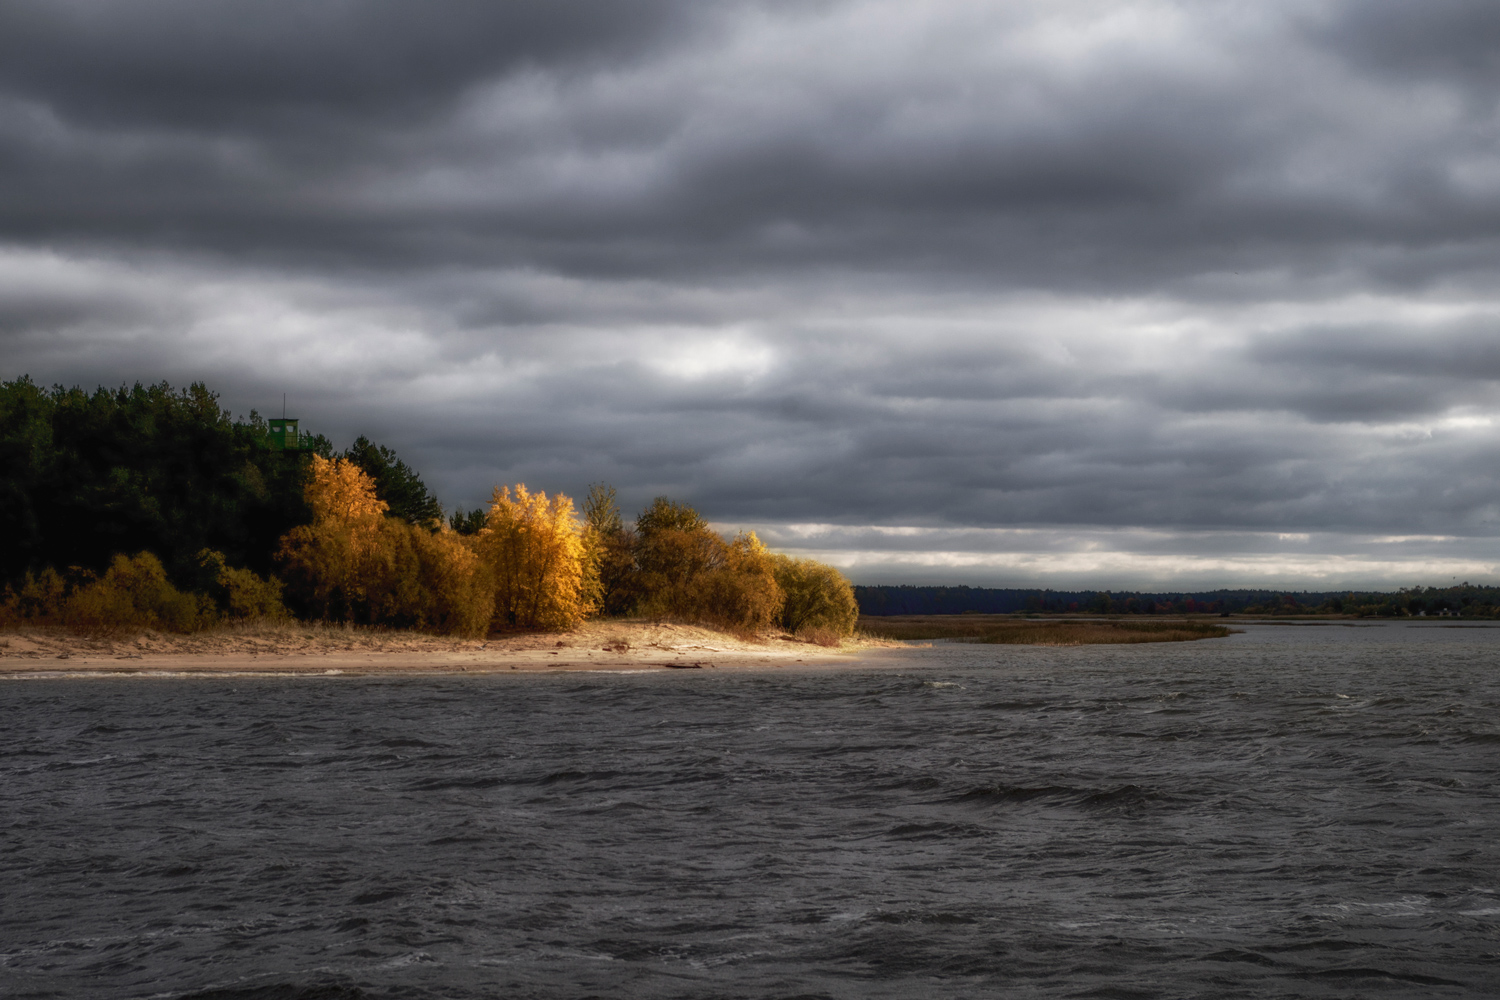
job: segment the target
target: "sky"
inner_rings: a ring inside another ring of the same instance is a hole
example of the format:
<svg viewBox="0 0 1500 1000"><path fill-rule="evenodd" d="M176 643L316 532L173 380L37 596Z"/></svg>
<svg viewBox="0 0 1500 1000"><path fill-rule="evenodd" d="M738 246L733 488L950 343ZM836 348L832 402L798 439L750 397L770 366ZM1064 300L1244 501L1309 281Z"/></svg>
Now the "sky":
<svg viewBox="0 0 1500 1000"><path fill-rule="evenodd" d="M432 0L9 0L0 7L0 377L84 386L205 381L235 414L288 412L343 447L359 433L397 449L448 507L482 505L499 482L581 495L593 481L614 484L628 516L658 494L689 501L723 530L755 529L774 548L836 563L857 582L1130 589L1397 587L1500 580L1500 285L1495 281L1500 240L1500 5L1480 1L1246 2L784 0Z"/></svg>

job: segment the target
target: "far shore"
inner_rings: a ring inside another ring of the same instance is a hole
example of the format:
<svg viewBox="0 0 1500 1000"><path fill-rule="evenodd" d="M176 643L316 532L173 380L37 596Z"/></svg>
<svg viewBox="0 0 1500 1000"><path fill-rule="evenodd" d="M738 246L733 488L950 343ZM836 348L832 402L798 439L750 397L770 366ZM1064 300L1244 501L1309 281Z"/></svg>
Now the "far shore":
<svg viewBox="0 0 1500 1000"><path fill-rule="evenodd" d="M0 679L111 675L248 675L411 675L720 669L836 668L861 663L861 654L901 647L901 643L877 640L826 647L784 636L753 642L701 627L661 622L591 622L572 632L505 635L483 639L456 639L416 633L290 622L230 628L183 636L152 632L130 637L84 637L60 629L0 631Z"/></svg>

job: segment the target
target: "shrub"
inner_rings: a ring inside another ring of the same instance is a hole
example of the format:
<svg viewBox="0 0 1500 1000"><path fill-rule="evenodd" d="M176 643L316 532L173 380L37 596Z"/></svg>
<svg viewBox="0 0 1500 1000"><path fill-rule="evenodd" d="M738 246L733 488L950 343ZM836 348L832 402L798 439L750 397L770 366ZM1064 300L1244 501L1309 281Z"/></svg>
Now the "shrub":
<svg viewBox="0 0 1500 1000"><path fill-rule="evenodd" d="M49 566L39 574L26 573L18 591L8 585L0 602L0 626L11 627L26 625L63 625L65 618L65 604L69 589L63 577Z"/></svg>
<svg viewBox="0 0 1500 1000"><path fill-rule="evenodd" d="M573 501L561 493L549 499L544 492L530 493L524 485L495 488L485 528L478 535L478 551L494 591L494 624L503 628L559 631L576 627L593 608L583 529L574 516Z"/></svg>
<svg viewBox="0 0 1500 1000"><path fill-rule="evenodd" d="M64 622L81 632L110 633L151 629L182 633L192 632L214 623L216 618L211 600L207 596L181 592L170 583L160 560L150 553L142 552L133 557L117 555L102 577L75 590L65 601Z"/></svg>
<svg viewBox="0 0 1500 1000"><path fill-rule="evenodd" d="M785 596L780 618L781 625L789 632L799 634L808 629L828 630L840 637L852 636L859 616L859 608L850 584L836 568L810 559L796 559L783 555L774 555L773 562L776 581Z"/></svg>
<svg viewBox="0 0 1500 1000"><path fill-rule="evenodd" d="M474 550L464 537L449 530L434 531L394 519L386 519L380 526L374 542L361 567L367 622L468 636L482 635L488 630L493 607L493 596Z"/></svg>
<svg viewBox="0 0 1500 1000"><path fill-rule="evenodd" d="M636 551L640 597L637 609L641 615L705 624L745 635L757 634L769 628L780 612L783 598L773 570L773 557L753 533L742 534L729 543L704 525L694 528L660 527L639 532Z"/></svg>
<svg viewBox="0 0 1500 1000"><path fill-rule="evenodd" d="M753 532L740 534L725 546L725 561L704 580L696 619L747 637L759 634L771 628L783 605L783 595L775 579L771 554Z"/></svg>
<svg viewBox="0 0 1500 1000"><path fill-rule="evenodd" d="M235 619L282 619L289 615L282 600L283 584L276 577L262 578L248 569L229 567L222 553L207 548L199 552L199 562L206 576L210 593L216 600L221 610L227 617Z"/></svg>

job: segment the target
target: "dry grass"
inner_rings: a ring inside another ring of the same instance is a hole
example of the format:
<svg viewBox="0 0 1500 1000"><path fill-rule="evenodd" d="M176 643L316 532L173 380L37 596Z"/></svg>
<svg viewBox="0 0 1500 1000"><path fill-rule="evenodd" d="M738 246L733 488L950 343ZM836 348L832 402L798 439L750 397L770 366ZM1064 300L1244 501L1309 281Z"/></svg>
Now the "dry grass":
<svg viewBox="0 0 1500 1000"><path fill-rule="evenodd" d="M945 639L995 644L1047 645L1066 646L1092 644L1128 644L1150 642L1175 642L1227 636L1234 630L1220 625L1193 621L1119 621L1097 620L1071 621L1031 621L996 615L962 615L958 616L915 616L865 617L860 620L861 631L870 636L902 640Z"/></svg>
<svg viewBox="0 0 1500 1000"><path fill-rule="evenodd" d="M801 641L829 648L837 648L841 646L843 637L837 629L815 625L805 625L795 632L795 637Z"/></svg>

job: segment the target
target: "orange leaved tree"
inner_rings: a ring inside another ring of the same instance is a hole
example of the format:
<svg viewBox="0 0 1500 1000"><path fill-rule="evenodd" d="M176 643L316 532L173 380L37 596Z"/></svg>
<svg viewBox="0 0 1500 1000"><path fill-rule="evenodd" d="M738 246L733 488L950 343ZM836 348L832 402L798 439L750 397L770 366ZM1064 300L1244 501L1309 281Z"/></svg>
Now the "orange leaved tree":
<svg viewBox="0 0 1500 1000"><path fill-rule="evenodd" d="M313 456L305 497L314 517L313 524L297 527L283 537L278 555L290 595L304 613L330 620L368 620L367 570L387 508L375 495L374 481L351 461Z"/></svg>
<svg viewBox="0 0 1500 1000"><path fill-rule="evenodd" d="M489 573L494 595L494 622L500 628L562 631L576 626L593 610L593 590L583 528L575 516L572 499L560 493L549 499L544 492L531 493L524 485L495 488L485 527L477 536L479 554Z"/></svg>
<svg viewBox="0 0 1500 1000"><path fill-rule="evenodd" d="M306 497L315 522L295 529L282 539L280 557L290 597L305 613L326 619L472 635L482 634L488 627L493 604L487 580L470 540L442 527L437 531L385 515L388 507L376 497L374 481L351 461L314 456Z"/></svg>

